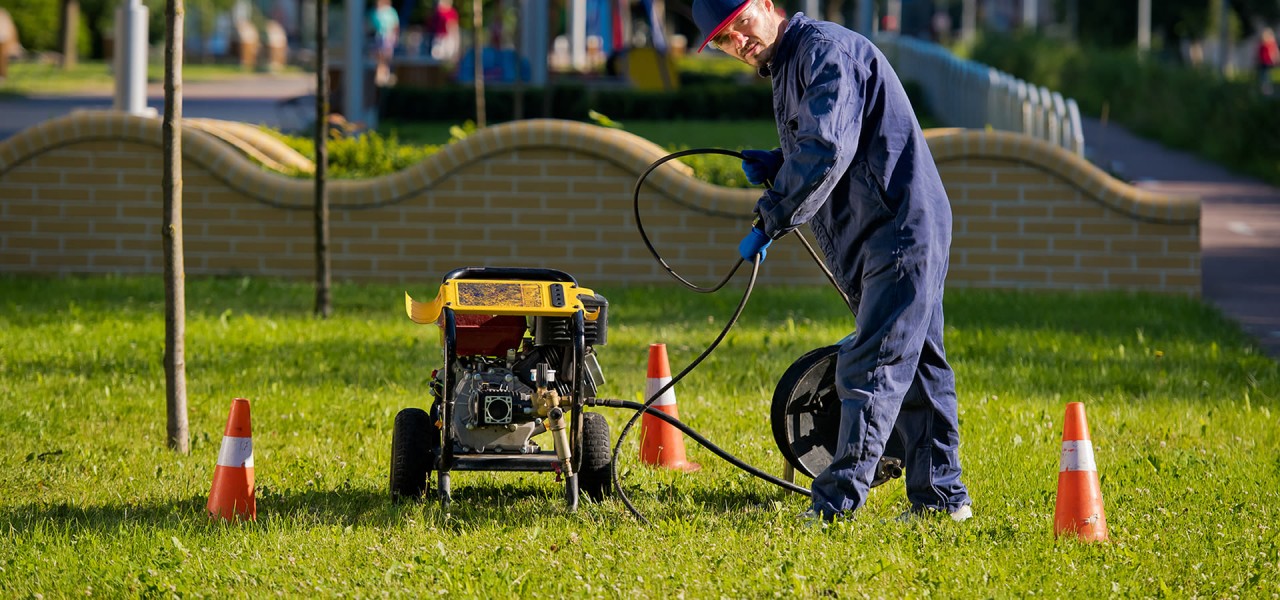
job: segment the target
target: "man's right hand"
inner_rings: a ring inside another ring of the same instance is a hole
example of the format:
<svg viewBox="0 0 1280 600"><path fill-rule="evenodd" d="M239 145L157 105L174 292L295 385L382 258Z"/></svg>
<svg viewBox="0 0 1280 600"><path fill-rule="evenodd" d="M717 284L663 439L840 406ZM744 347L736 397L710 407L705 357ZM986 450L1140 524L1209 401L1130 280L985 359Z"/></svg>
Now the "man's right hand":
<svg viewBox="0 0 1280 600"><path fill-rule="evenodd" d="M775 178L783 163L783 159L780 152L764 150L747 149L742 151L744 158L742 162L742 169L748 182L754 185L760 185Z"/></svg>

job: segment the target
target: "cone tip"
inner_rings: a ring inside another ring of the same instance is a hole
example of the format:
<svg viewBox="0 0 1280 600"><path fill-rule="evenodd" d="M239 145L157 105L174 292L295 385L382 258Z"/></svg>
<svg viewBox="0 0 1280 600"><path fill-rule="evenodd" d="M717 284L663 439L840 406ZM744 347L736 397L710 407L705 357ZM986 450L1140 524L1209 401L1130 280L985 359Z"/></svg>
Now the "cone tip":
<svg viewBox="0 0 1280 600"><path fill-rule="evenodd" d="M671 377L670 370L665 344L661 343L655 343L650 345L649 350L648 378L654 378Z"/></svg>
<svg viewBox="0 0 1280 600"><path fill-rule="evenodd" d="M1067 404L1065 414L1063 434L1063 440L1090 440L1090 436L1083 402L1072 402Z"/></svg>

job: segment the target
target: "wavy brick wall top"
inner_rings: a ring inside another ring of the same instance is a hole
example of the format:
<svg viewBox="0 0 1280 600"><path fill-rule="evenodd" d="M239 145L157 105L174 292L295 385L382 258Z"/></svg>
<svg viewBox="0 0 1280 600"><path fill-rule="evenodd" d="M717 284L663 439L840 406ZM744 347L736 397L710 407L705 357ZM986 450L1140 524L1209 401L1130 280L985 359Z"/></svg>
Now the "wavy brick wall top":
<svg viewBox="0 0 1280 600"><path fill-rule="evenodd" d="M653 261L636 231L631 200L637 177L666 151L627 132L567 121L527 120L487 128L398 174L367 180L330 181L332 266L337 280L432 282L458 266L546 266L570 272L583 281L618 284L670 282L669 276ZM1199 200L1148 193L1117 181L1078 157L1021 135L1000 132L933 130L926 135L947 187L956 217L950 283L954 286L1059 289L1138 289L1196 295L1200 290ZM36 125L0 143L0 271L72 274L162 272L161 211L161 121L109 112L84 112ZM183 129L185 262L188 275L239 274L305 278L313 277L313 183L267 172L210 130L217 125L207 122ZM693 178L682 164L668 163L649 176L639 205L646 231L671 265L691 278L712 281L728 270L758 193L714 186ZM775 243L761 271L765 281L821 284L824 278L797 240Z"/></svg>

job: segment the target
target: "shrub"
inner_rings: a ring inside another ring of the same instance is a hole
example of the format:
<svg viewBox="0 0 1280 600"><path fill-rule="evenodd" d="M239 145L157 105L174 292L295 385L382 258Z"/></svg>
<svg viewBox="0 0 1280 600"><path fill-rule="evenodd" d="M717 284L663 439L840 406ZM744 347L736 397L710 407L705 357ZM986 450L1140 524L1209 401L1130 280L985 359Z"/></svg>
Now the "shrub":
<svg viewBox="0 0 1280 600"><path fill-rule="evenodd" d="M1213 72L1141 58L1132 50L1098 50L1032 36L986 36L974 46L972 58L1034 83L1054 89L1077 100L1082 112L1096 116L1107 110L1111 119L1142 135L1173 147L1192 151L1228 167L1280 185L1280 112L1273 101L1258 94L1251 82L1226 81Z"/></svg>

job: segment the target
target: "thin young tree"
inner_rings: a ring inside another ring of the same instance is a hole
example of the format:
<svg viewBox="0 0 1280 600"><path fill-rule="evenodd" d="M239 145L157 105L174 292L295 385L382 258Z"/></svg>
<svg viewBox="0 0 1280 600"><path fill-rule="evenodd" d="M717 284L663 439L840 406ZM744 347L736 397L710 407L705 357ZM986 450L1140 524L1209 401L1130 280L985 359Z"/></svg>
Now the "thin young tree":
<svg viewBox="0 0 1280 600"><path fill-rule="evenodd" d="M486 128L486 114L483 58L484 37L482 0L473 0L473 21L474 78L476 113L476 126L480 129Z"/></svg>
<svg viewBox="0 0 1280 600"><path fill-rule="evenodd" d="M77 44L80 16L80 5L79 0L61 0L60 42L62 54L60 62L61 69L70 70L75 68L77 63Z"/></svg>
<svg viewBox="0 0 1280 600"><path fill-rule="evenodd" d="M189 453L189 431L185 371L185 283L182 216L182 196L183 192L181 129L182 109L182 60L185 7L182 0L167 0L165 10L165 73L164 78L165 112L162 126L163 158L163 216L162 233L165 262L165 356L168 447L184 454Z"/></svg>
<svg viewBox="0 0 1280 600"><path fill-rule="evenodd" d="M327 148L329 103L330 99L327 68L328 0L316 0L317 39L316 60L316 120L314 137L315 155L315 184L314 211L316 267L316 292L315 315L326 319L332 314L331 291L331 262L329 248L330 239L329 222L329 208L326 183L327 169Z"/></svg>

